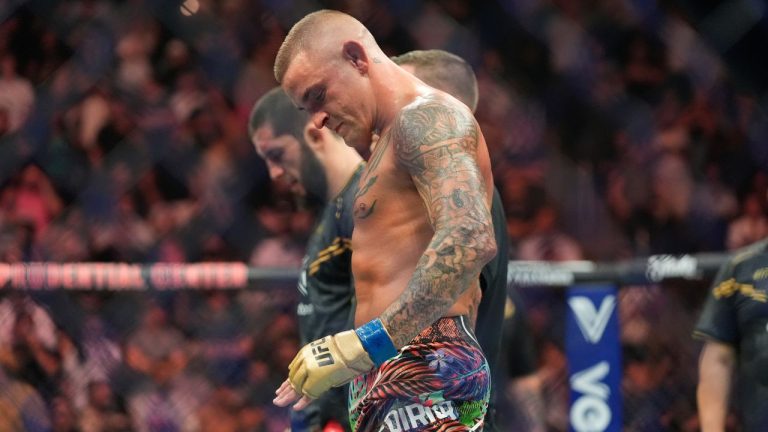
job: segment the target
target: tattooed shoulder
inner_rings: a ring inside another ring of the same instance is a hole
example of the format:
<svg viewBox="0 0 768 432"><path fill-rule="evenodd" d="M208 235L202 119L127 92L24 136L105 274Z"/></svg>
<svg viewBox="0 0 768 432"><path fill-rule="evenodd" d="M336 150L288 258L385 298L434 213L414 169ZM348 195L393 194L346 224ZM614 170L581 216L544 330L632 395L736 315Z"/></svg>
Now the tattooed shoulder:
<svg viewBox="0 0 768 432"><path fill-rule="evenodd" d="M421 154L439 149L467 152L474 154L477 149L478 141L478 128L473 116L468 109L439 100L425 98L415 102L403 109L397 119L392 132L397 157L399 161L408 165L413 164Z"/></svg>

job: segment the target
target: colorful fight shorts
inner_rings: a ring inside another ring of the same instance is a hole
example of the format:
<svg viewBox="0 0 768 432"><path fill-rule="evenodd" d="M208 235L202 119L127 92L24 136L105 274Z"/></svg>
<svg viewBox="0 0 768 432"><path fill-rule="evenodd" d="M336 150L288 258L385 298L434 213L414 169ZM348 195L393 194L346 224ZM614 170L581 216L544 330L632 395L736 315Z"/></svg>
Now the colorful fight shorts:
<svg viewBox="0 0 768 432"><path fill-rule="evenodd" d="M357 378L350 385L350 424L354 431L385 431L394 432L417 431L459 431L482 430L484 417L487 409L490 391L490 377L489 368L466 317L452 317L440 319L417 336L394 357L382 364L379 368Z"/></svg>

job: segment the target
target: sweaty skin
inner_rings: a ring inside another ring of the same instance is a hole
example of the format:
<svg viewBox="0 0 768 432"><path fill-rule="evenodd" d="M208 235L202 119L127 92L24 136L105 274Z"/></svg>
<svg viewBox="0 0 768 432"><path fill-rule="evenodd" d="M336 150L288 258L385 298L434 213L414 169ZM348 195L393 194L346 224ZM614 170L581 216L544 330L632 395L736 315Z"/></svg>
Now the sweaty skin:
<svg viewBox="0 0 768 432"><path fill-rule="evenodd" d="M368 146L373 132L381 137L360 181L353 214L355 225L352 240L352 270L355 282L357 302L355 321L357 325L379 317L396 348L406 346L410 340L441 317L463 314L473 316L480 299L478 280L481 269L496 253L490 206L493 185L488 152L482 133L468 108L447 94L427 86L387 58L361 24L350 17L335 18L308 40L309 47L296 54L283 73L276 71L276 77L298 108L306 110L316 128L327 127L342 136L348 144L358 148ZM287 380L277 392L275 403L284 406L300 400L293 409L301 409L310 399L299 396Z"/></svg>
<svg viewBox="0 0 768 432"><path fill-rule="evenodd" d="M360 182L354 205L355 228L352 238L352 270L355 277L357 305L355 321L357 326L381 315L391 333L416 333L422 329L409 324L420 321L416 317L441 302L450 309L443 316L474 315L481 297L476 275L464 275L462 282L467 289L455 300L445 294L444 279L461 273L461 260L481 259L474 252L475 243L481 239L466 238L456 230L434 239L433 223L452 224L467 215L471 220L483 221L482 213L489 207L492 182L487 147L471 114L465 107L454 100L423 86L423 94L405 107L390 129L383 132L373 152ZM411 295L399 300L418 268L419 282L431 285L424 295ZM393 321L396 313L384 313L392 304L397 306L398 319ZM426 249L430 253L422 257Z"/></svg>
<svg viewBox="0 0 768 432"><path fill-rule="evenodd" d="M422 96L406 107L390 128L383 132L361 178L353 207L354 229L352 239L352 271L355 279L356 303L355 325L359 326L378 316L382 319L396 346L405 346L412 336L422 330L426 320L436 320L439 316L429 316L433 310L448 309L441 316L475 315L481 298L478 273L465 270L474 261L479 269L487 261L486 242L493 242L492 235L478 235L478 225L490 224L488 217L492 188L490 161L485 141L469 110L461 103L427 87L420 86ZM285 405L301 398L293 409L302 409L310 400L293 392L286 380L277 392L276 404Z"/></svg>

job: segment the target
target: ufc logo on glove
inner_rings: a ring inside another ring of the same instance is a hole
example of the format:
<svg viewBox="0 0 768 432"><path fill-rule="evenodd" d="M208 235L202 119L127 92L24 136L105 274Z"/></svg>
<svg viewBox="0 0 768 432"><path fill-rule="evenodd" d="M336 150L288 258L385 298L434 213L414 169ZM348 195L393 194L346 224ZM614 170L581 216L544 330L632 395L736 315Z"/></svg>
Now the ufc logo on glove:
<svg viewBox="0 0 768 432"><path fill-rule="evenodd" d="M318 340L311 343L312 349L312 353L315 359L319 366L326 366L334 364L334 360L330 352L329 348L322 346L325 342L327 338L323 338Z"/></svg>

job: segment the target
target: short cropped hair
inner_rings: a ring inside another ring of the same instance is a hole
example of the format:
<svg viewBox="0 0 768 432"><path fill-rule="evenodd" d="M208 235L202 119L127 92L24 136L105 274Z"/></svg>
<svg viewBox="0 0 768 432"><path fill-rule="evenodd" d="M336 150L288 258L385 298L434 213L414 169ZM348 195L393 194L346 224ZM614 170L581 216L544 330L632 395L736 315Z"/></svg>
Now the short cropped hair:
<svg viewBox="0 0 768 432"><path fill-rule="evenodd" d="M415 50L391 58L397 65L411 65L414 69L414 74L428 85L450 94L465 104L474 112L477 108L478 98L478 89L476 76L472 68L463 58L443 50Z"/></svg>
<svg viewBox="0 0 768 432"><path fill-rule="evenodd" d="M285 74L292 61L298 53L307 48L312 38L321 25L326 24L328 20L336 18L354 18L342 12L324 9L308 14L294 25L286 36L278 51L275 61L274 68L274 76L278 83L282 83Z"/></svg>
<svg viewBox="0 0 768 432"><path fill-rule="evenodd" d="M284 135L292 135L302 143L304 139L303 132L305 127L309 120L309 116L306 112L298 110L287 95L280 87L276 87L265 94L253 107L249 116L248 128L250 140L258 128L268 125L272 127L273 135L276 137Z"/></svg>

